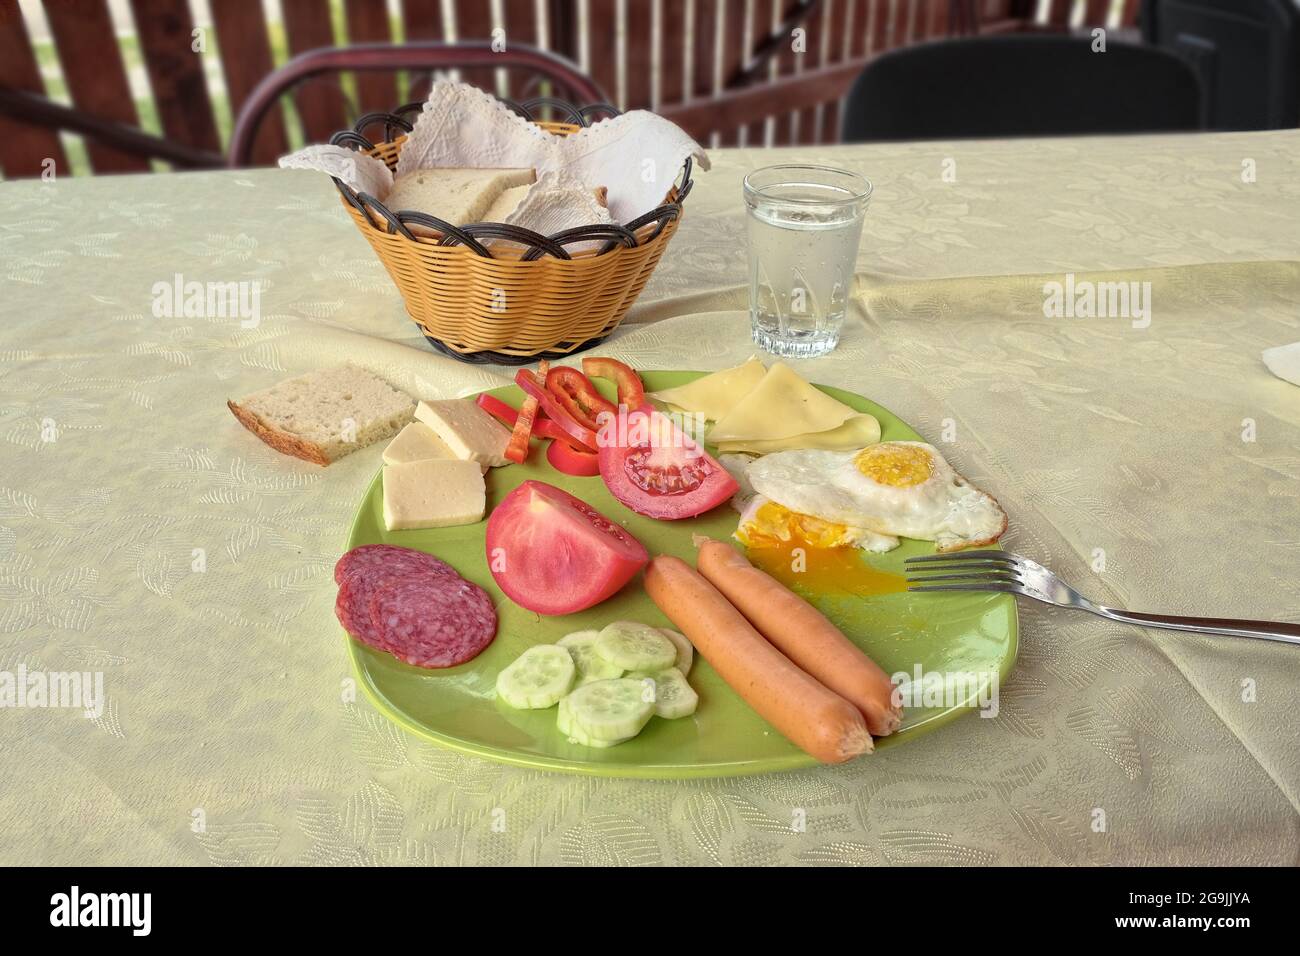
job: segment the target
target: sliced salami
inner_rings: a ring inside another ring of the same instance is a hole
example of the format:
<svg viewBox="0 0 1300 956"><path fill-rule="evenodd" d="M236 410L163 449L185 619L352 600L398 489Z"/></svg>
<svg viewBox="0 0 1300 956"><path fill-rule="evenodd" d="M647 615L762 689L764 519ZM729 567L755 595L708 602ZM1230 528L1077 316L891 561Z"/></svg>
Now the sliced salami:
<svg viewBox="0 0 1300 956"><path fill-rule="evenodd" d="M359 641L380 650L389 651L381 630L375 627L370 612L370 601L376 588L396 579L402 579L412 576L406 573L391 574L357 567L345 577L339 588L336 600L336 616L346 631ZM420 572L426 577L432 577L427 572Z"/></svg>
<svg viewBox="0 0 1300 956"><path fill-rule="evenodd" d="M372 627L382 636L383 648L408 664L428 668L452 667L472 659L490 644L496 634L497 616L490 598L484 590L456 575L396 578L375 586L369 604Z"/></svg>
<svg viewBox="0 0 1300 956"><path fill-rule="evenodd" d="M334 574L335 583L343 584L345 577L355 571L377 572L389 575L407 572L412 573L456 574L451 566L430 554L413 549L383 544L357 546L344 554L335 565Z"/></svg>

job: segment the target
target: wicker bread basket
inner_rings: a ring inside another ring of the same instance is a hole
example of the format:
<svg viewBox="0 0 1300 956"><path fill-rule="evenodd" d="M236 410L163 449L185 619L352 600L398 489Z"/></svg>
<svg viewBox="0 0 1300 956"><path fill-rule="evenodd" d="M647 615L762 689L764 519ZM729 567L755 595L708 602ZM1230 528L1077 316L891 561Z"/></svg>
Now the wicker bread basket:
<svg viewBox="0 0 1300 956"><path fill-rule="evenodd" d="M462 361L518 365L559 357L596 345L616 328L645 285L676 230L691 183L689 158L662 205L627 225L596 224L546 236L516 226L485 222L459 227L422 213L389 210L376 197L356 192L335 178L347 210L401 291L409 315L436 349ZM354 128L334 135L331 143L370 152L395 169L405 136L413 127L405 117L420 110L422 103L404 105L394 113L372 113L360 118ZM569 135L587 125L590 115L619 112L606 104L579 109L549 98L506 104L554 135ZM534 110L547 107L564 114L573 122L533 121ZM368 126L383 124L386 139L375 144L363 135ZM415 235L409 225L435 230L439 236ZM569 251L578 242L591 246L594 239L601 244L581 251ZM482 239L505 239L488 247Z"/></svg>

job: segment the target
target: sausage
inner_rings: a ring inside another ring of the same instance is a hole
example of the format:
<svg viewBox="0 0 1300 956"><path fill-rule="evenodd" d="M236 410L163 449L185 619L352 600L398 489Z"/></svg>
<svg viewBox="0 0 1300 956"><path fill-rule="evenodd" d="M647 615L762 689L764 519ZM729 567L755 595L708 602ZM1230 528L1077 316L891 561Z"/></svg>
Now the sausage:
<svg viewBox="0 0 1300 956"><path fill-rule="evenodd" d="M823 763L841 763L874 748L861 714L854 706L794 665L787 657L765 640L707 580L680 558L662 555L652 558L645 572L645 589L654 602L689 639L704 658L747 703L790 741Z"/></svg>
<svg viewBox="0 0 1300 956"><path fill-rule="evenodd" d="M753 567L745 557L724 542L710 539L700 545L697 563L698 571L732 603L759 632L801 668L860 710L872 735L884 737L897 729L902 717L901 699L887 674L813 606L760 569Z"/></svg>

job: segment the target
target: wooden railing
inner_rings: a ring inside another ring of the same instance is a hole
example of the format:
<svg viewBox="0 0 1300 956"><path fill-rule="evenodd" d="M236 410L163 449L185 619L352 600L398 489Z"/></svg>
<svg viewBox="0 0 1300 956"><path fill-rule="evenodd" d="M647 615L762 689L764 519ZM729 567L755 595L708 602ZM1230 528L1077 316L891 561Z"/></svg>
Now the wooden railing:
<svg viewBox="0 0 1300 956"><path fill-rule="evenodd" d="M911 43L963 33L1066 27L1081 11L1084 24L1133 23L1139 0L1045 0L978 0L499 0L415 0L400 0L400 18L391 20L385 0L279 0L284 22L269 25L261 0L211 0L213 37L193 22L188 0L129 0L148 99L133 95L127 60L107 0L43 0L42 8L58 61L41 63L17 0L0 0L0 164L6 177L39 175L49 167L69 169L59 129L84 135L85 166L97 173L147 171L158 157L178 167L218 164L233 118L261 78L292 55L324 46L411 40L494 39L549 48L581 65L622 109L651 108L671 117L707 145L771 145L832 142L839 137L839 101L866 61L879 53ZM321 141L365 111L384 110L423 94L428 77L360 73L309 81L271 112L254 145L254 161L266 164L300 143ZM462 77L504 96L524 95L527 78L478 67ZM46 77L57 73L63 104L47 96Z"/></svg>

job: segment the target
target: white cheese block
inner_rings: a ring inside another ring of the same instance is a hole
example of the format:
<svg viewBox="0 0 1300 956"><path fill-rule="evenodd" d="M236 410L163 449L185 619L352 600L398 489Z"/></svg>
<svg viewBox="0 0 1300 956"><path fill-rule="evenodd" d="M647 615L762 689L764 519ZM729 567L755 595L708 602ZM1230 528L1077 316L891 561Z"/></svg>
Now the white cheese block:
<svg viewBox="0 0 1300 956"><path fill-rule="evenodd" d="M486 502L486 491L483 475L476 462L451 459L429 459L385 466L383 470L383 508L385 525L389 531L447 527L476 523L484 518Z"/></svg>
<svg viewBox="0 0 1300 956"><path fill-rule="evenodd" d="M383 463L387 465L400 464L431 459L455 459L456 457L448 447L429 426L417 421L407 424L387 446L383 453Z"/></svg>
<svg viewBox="0 0 1300 956"><path fill-rule="evenodd" d="M535 170L526 168L480 169L456 168L428 168L409 172L397 178L383 202L392 211L406 210L426 213L458 226L482 221L489 208L499 199L504 191L533 183L536 179Z"/></svg>
<svg viewBox="0 0 1300 956"><path fill-rule="evenodd" d="M435 401L420 401L415 413L416 419L430 427L449 448L455 458L474 461L485 467L495 467L509 464L504 454L510 439L510 433L501 423L471 400L465 399Z"/></svg>

